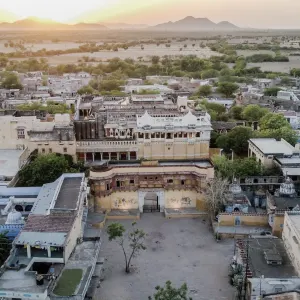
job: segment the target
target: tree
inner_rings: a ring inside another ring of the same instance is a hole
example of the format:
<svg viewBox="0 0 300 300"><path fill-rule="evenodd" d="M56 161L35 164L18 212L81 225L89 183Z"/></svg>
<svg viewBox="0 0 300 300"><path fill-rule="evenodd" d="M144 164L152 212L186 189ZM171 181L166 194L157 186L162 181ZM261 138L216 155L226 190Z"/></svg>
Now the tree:
<svg viewBox="0 0 300 300"><path fill-rule="evenodd" d="M152 62L152 64L158 64L160 60L160 57L158 56L152 56L151 60Z"/></svg>
<svg viewBox="0 0 300 300"><path fill-rule="evenodd" d="M187 296L188 291L187 284L185 283L179 288L178 289L172 286L172 285L171 281L167 281L164 287L158 286L154 289L156 289L156 293L154 294L153 299L150 295L148 298L150 300L192 300L192 298Z"/></svg>
<svg viewBox="0 0 300 300"><path fill-rule="evenodd" d="M127 237L129 244L130 249L128 254L125 248L125 233L126 231L123 225L119 223L113 223L108 226L107 230L109 241L115 240L121 247L124 254L125 260L125 272L130 274L130 265L132 258L137 256L141 251L146 249L144 242L146 234L143 230L135 228L136 222L132 222L132 231L128 233Z"/></svg>
<svg viewBox="0 0 300 300"><path fill-rule="evenodd" d="M206 97L207 96L211 94L212 93L212 89L210 85L202 85L204 86L200 86L197 93L198 95Z"/></svg>
<svg viewBox="0 0 300 300"><path fill-rule="evenodd" d="M265 114L263 118L260 119L259 125L261 130L270 130L279 129L283 127L290 127L290 125L283 115L279 113L274 113L268 112L270 113Z"/></svg>
<svg viewBox="0 0 300 300"><path fill-rule="evenodd" d="M92 94L96 91L89 85L87 85L83 87L78 90L77 93L80 95L85 95L83 94L90 95Z"/></svg>
<svg viewBox="0 0 300 300"><path fill-rule="evenodd" d="M220 82L218 85L217 91L222 94L226 97L232 97L232 94L238 90L239 86L237 84L230 82Z"/></svg>
<svg viewBox="0 0 300 300"><path fill-rule="evenodd" d="M215 78L219 76L219 72L216 70L212 69L208 69L201 72L201 77L202 79Z"/></svg>
<svg viewBox="0 0 300 300"><path fill-rule="evenodd" d="M223 206L226 204L228 197L228 186L229 182L225 179L221 179L223 178L216 176L207 183L205 200L210 216L210 220L212 221L218 213L218 212L223 210Z"/></svg>
<svg viewBox="0 0 300 300"><path fill-rule="evenodd" d="M51 154L43 155L39 155L30 163L20 170L19 177L18 186L41 186L46 183L49 183L54 181L58 178L64 173L71 173L78 172L77 166L72 164L72 160L65 156L53 153Z"/></svg>
<svg viewBox="0 0 300 300"><path fill-rule="evenodd" d="M3 265L3 264L6 260L9 255L11 248L11 244L8 239L6 235L6 233L0 233L0 264Z"/></svg>
<svg viewBox="0 0 300 300"><path fill-rule="evenodd" d="M221 178L228 179L232 179L233 177L240 178L244 178L248 176L260 176L264 174L265 170L256 160L255 158L247 158L231 160L224 156L213 156L213 162L217 173Z"/></svg>
<svg viewBox="0 0 300 300"><path fill-rule="evenodd" d="M216 143L218 147L223 149L227 152L229 152L232 150L238 155L242 154L247 153L248 145L248 140L254 136L253 132L251 128L242 126L238 126L234 128L230 131L230 132L224 135L222 135L217 139Z"/></svg>
<svg viewBox="0 0 300 300"><path fill-rule="evenodd" d="M20 91L23 87L17 75L14 73L9 72L5 72L3 75L2 81L1 83L1 87L5 89L20 89Z"/></svg>
<svg viewBox="0 0 300 300"><path fill-rule="evenodd" d="M238 120L242 120L242 116L243 108L242 106L232 106L230 110L230 114L233 119Z"/></svg>
<svg viewBox="0 0 300 300"><path fill-rule="evenodd" d="M259 105L249 105L245 107L242 114L243 118L248 121L258 121L264 116L268 113L268 109L260 107Z"/></svg>
<svg viewBox="0 0 300 300"><path fill-rule="evenodd" d="M289 126L285 126L277 129L273 129L261 130L259 134L259 137L266 138L276 138L274 139L279 140L283 139L287 141L289 143L294 146L297 142L298 140L298 136L295 130L294 130Z"/></svg>
<svg viewBox="0 0 300 300"><path fill-rule="evenodd" d="M277 93L282 89L278 87L269 87L271 88L266 88L264 91L264 95L267 96L277 96Z"/></svg>

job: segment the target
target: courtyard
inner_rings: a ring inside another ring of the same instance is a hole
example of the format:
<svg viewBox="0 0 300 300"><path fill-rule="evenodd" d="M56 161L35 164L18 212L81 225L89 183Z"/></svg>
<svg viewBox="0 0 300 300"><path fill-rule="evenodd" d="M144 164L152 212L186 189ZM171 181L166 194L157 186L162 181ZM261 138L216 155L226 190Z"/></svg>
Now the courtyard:
<svg viewBox="0 0 300 300"><path fill-rule="evenodd" d="M126 274L124 258L121 248L115 241L109 242L106 234L103 230L102 248L99 255L105 258L103 273L100 286L97 290L95 299L100 300L147 300L148 296L152 296L157 285L163 285L168 279L177 287L186 282L190 291L190 296L195 300L210 300L233 299L234 289L229 285L228 276L228 265L233 255L233 240L224 240L217 243L204 218L188 219L167 219L160 213L143 214L137 223L137 227L143 229L147 234L146 243L147 249L132 261L132 269L130 274ZM132 221L124 220L119 222L130 229ZM113 222L108 221L106 226Z"/></svg>

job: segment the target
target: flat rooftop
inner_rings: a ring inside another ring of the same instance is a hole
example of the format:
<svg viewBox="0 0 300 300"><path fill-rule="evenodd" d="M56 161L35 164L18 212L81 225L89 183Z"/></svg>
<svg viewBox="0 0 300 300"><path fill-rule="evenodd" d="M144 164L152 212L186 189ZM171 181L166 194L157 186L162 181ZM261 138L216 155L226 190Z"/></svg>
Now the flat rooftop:
<svg viewBox="0 0 300 300"><path fill-rule="evenodd" d="M69 177L65 178L64 178L58 195L55 204L54 208L57 209L76 209L81 186L82 177Z"/></svg>
<svg viewBox="0 0 300 300"><path fill-rule="evenodd" d="M300 232L300 214L287 213L289 214L288 215L295 228Z"/></svg>
<svg viewBox="0 0 300 300"><path fill-rule="evenodd" d="M282 240L278 238L270 237L258 237L260 236L248 239L249 243L249 265L254 277L259 277L263 274L265 278L289 278L297 275L293 266L287 254ZM269 253L271 251L276 253L276 260L277 256L281 258L282 264L280 265L276 265L268 264L265 257L265 253ZM245 245L248 242L244 241Z"/></svg>
<svg viewBox="0 0 300 300"><path fill-rule="evenodd" d="M0 176L9 177L14 177L17 173L19 170L19 159L24 150L17 150L1 149L0 152Z"/></svg>
<svg viewBox="0 0 300 300"><path fill-rule="evenodd" d="M286 142L281 140L282 141L277 141L276 139L266 138L258 138L256 139L250 139L250 142L256 146L260 151L266 155L268 154L272 155L273 154L277 154L292 155L295 150L293 146Z"/></svg>

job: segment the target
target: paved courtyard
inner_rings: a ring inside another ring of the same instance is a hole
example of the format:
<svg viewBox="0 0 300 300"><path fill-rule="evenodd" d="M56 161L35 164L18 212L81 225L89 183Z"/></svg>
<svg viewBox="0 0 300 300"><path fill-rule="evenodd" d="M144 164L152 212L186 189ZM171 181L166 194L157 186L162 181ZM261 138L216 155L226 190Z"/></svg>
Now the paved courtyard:
<svg viewBox="0 0 300 300"><path fill-rule="evenodd" d="M143 214L136 225L148 234L146 241L147 250L143 251L132 263L133 267L130 274L125 274L124 257L121 248L114 242L109 242L105 233L104 235L100 256L105 257L103 278L100 287L96 293L96 300L147 300L155 291L155 286L162 285L169 279L176 287L186 282L190 291L190 296L195 300L210 300L233 299L233 289L228 282L228 264L233 254L233 240L216 242L207 225L202 218L194 219L165 219L161 213L150 214ZM119 221L128 228L131 227L131 221Z"/></svg>

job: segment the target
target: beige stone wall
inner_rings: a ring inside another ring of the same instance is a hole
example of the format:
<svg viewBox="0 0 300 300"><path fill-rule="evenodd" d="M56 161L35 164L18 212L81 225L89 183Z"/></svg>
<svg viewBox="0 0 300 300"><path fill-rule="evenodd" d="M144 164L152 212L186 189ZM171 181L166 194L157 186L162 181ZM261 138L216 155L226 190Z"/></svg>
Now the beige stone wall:
<svg viewBox="0 0 300 300"><path fill-rule="evenodd" d="M18 117L8 116L1 116L0 119L1 126L0 127L0 149L16 149L21 146L27 147L29 142L29 137L27 133L28 131L32 130L34 125L37 120L35 116ZM18 139L17 128L24 128L25 139Z"/></svg>
<svg viewBox="0 0 300 300"><path fill-rule="evenodd" d="M285 247L290 258L298 274L299 277L300 274L300 259L299 252L300 234L299 232L290 218L288 214L285 215L283 234L282 232L282 237Z"/></svg>
<svg viewBox="0 0 300 300"><path fill-rule="evenodd" d="M268 215L250 214L249 215L245 214L240 214L236 213L232 214L225 214L225 213L219 215L219 226L234 226L235 224L235 217L240 217L241 223L241 225L248 226L263 226L267 227L268 225Z"/></svg>
<svg viewBox="0 0 300 300"><path fill-rule="evenodd" d="M197 143L193 144L174 142L175 143L161 142L157 142L153 141L148 143L138 143L138 157L148 159L180 159L209 158L209 142Z"/></svg>
<svg viewBox="0 0 300 300"><path fill-rule="evenodd" d="M126 192L115 192L107 196L103 197L95 197L95 205L98 211L99 210L104 209L108 210L115 209L138 209L138 192L128 191Z"/></svg>
<svg viewBox="0 0 300 300"><path fill-rule="evenodd" d="M29 148L31 152L37 149L39 154L43 154L56 153L71 155L72 156L74 161L78 160L77 159L76 150L76 142L74 141L61 141L63 142L55 141L48 141L36 142L30 141L29 144ZM67 150L66 152L64 151Z"/></svg>
<svg viewBox="0 0 300 300"><path fill-rule="evenodd" d="M172 209L181 208L195 208L196 206L196 202L198 195L199 194L195 191L175 190L173 191L165 191L165 207L168 208L174 208Z"/></svg>
<svg viewBox="0 0 300 300"><path fill-rule="evenodd" d="M274 221L272 230L272 234L276 236L281 237L282 235L284 220L284 215L275 215L274 217Z"/></svg>

